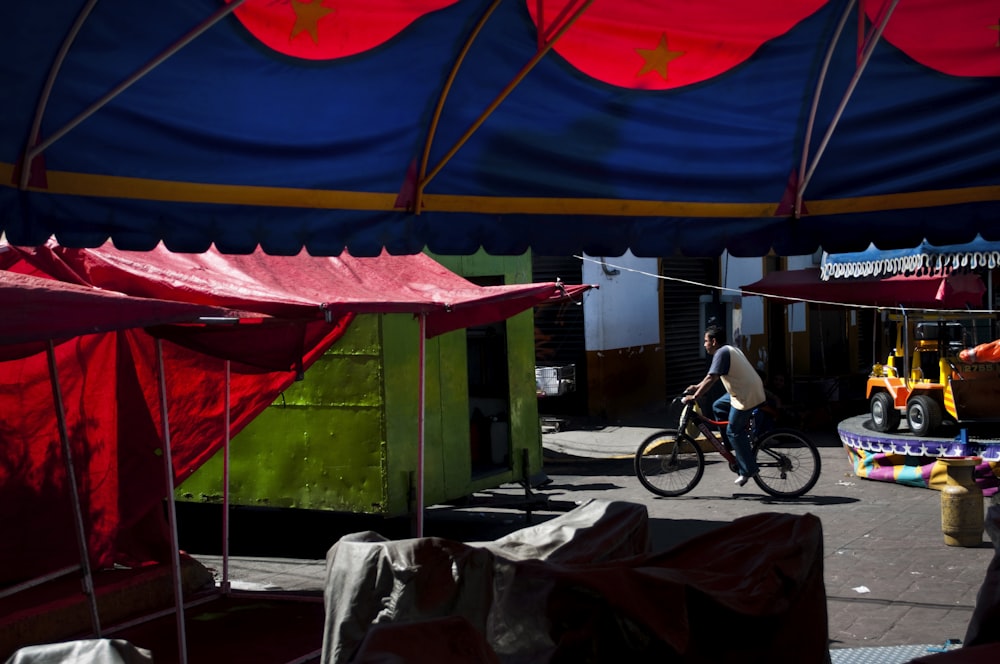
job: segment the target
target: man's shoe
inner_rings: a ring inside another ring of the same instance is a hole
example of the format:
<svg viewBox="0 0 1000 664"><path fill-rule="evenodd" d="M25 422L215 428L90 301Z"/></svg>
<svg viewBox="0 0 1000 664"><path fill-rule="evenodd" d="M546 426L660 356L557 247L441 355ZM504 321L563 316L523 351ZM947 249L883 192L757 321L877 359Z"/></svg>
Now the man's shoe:
<svg viewBox="0 0 1000 664"><path fill-rule="evenodd" d="M740 474L734 482L737 485L741 487L747 484L753 475L747 476ZM756 473L753 474L756 475Z"/></svg>

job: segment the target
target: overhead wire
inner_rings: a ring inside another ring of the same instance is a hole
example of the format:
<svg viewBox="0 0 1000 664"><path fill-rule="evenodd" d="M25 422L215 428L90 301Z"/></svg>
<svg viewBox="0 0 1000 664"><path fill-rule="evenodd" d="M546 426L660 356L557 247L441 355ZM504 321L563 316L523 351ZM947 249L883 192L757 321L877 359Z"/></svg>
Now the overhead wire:
<svg viewBox="0 0 1000 664"><path fill-rule="evenodd" d="M744 297L755 296L773 300L779 300L786 303L800 303L879 311L897 310L902 311L904 306L875 305L786 296L778 296L768 293L751 291L741 288L733 288L686 279L658 274L626 266L613 264L607 261L607 257L596 259L581 255L573 255L582 261L595 263L624 272L629 272L662 280L687 284L721 292L734 294ZM996 314L995 309L948 309L909 307L905 307L907 313L919 312L944 315Z"/></svg>

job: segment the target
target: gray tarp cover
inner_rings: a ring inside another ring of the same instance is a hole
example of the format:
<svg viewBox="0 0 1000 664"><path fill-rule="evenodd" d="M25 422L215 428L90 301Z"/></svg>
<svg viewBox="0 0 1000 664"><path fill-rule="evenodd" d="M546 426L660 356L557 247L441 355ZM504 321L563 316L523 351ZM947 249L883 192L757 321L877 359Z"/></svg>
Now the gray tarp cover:
<svg viewBox="0 0 1000 664"><path fill-rule="evenodd" d="M29 646L19 649L7 660L7 664L153 664L153 659L149 651L137 647L126 641L118 639L91 639L49 644Z"/></svg>
<svg viewBox="0 0 1000 664"><path fill-rule="evenodd" d="M648 513L643 505L623 502L590 501L566 514L491 542L470 544L436 538L389 541L370 531L341 538L328 552L325 590L326 614L322 657L325 664L356 662L514 662L763 662L787 661L820 662L828 657L828 629L822 567L822 534L819 519L812 515L760 514L743 518L660 553L649 553Z"/></svg>

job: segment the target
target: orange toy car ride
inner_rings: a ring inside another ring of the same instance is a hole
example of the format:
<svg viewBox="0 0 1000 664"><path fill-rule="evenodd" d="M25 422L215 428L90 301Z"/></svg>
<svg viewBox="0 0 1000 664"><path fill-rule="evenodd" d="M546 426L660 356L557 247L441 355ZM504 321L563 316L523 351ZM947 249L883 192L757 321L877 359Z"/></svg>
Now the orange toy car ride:
<svg viewBox="0 0 1000 664"><path fill-rule="evenodd" d="M867 389L872 425L878 432L896 432L904 418L911 433L920 437L933 435L946 420L962 425L1000 422L1000 365L987 347L994 343L982 344L974 349L968 347L968 333L962 323L941 317L913 322L911 317L894 315L889 319L897 321L897 344L884 365L876 363L867 382ZM912 322L916 340L911 349L907 339Z"/></svg>

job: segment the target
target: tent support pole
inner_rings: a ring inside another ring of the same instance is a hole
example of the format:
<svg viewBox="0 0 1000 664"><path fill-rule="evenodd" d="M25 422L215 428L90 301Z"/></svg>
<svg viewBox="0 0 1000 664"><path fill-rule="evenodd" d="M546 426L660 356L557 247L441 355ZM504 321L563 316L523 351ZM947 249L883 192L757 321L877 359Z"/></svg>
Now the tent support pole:
<svg viewBox="0 0 1000 664"><path fill-rule="evenodd" d="M829 126L806 173L800 179L796 199L796 209L799 209L804 192L815 171L848 103L895 8L900 0L893 0L891 4L871 37L866 44L860 61L839 105L836 110ZM820 90L817 87L817 98ZM808 145L808 135L805 141Z"/></svg>
<svg viewBox="0 0 1000 664"><path fill-rule="evenodd" d="M584 0L582 4L566 22L561 25L551 40L547 41L518 73L514 78L463 134L428 174L418 179L415 202L415 212L419 213L420 209L419 202L425 187L443 168L448 162L471 137L493 112L513 91L527 75L554 46L557 41L591 4L594 0ZM440 104L444 104L442 96ZM426 149L429 150L429 141Z"/></svg>
<svg viewBox="0 0 1000 664"><path fill-rule="evenodd" d="M993 281L993 269L991 268L987 270L987 304L986 308L990 310L994 310ZM990 334L995 335L996 331L993 324L991 325Z"/></svg>
<svg viewBox="0 0 1000 664"><path fill-rule="evenodd" d="M165 373L165 365L163 360L162 339L156 339L157 365L159 375L160 399L162 426L164 468L166 484L166 499L169 524L170 528L172 573L174 585L175 609L177 628L179 664L188 664L182 581L181 576L176 509L174 498L174 471L172 462Z"/></svg>
<svg viewBox="0 0 1000 664"><path fill-rule="evenodd" d="M794 316L795 312L794 305L785 305L788 330L790 330L789 335L790 375L789 377L792 399L795 404L797 395L795 385L795 350L794 337L795 333Z"/></svg>
<svg viewBox="0 0 1000 664"><path fill-rule="evenodd" d="M544 23L542 19L541 9L544 4L544 0L538 1L539 13L538 28L541 41L540 47L544 47L550 40L557 39L563 30L563 26L567 23L575 22L587 7L591 4L592 0L573 0L567 3L553 21L547 27ZM578 11L574 9L573 4L584 4ZM576 12L567 22L567 16L576 11Z"/></svg>
<svg viewBox="0 0 1000 664"><path fill-rule="evenodd" d="M49 340L47 346L47 356L50 378L56 410L59 434L66 468L68 486L74 514L75 530L83 576L83 591L87 598L95 635L100 638L102 633L93 580L89 559L87 542L81 505L66 422L65 412L54 349L54 341Z"/></svg>
<svg viewBox="0 0 1000 664"><path fill-rule="evenodd" d="M88 0L87 4L83 7L63 42L50 69L38 101L23 156L19 184L20 190L25 190L28 186L31 162L36 155L32 152L32 147L38 139L41 125L41 121L57 75L73 42L96 4L98 0Z"/></svg>
<svg viewBox="0 0 1000 664"><path fill-rule="evenodd" d="M421 200L424 186L419 183L424 182L431 147L442 112L444 104L460 67L471 46L494 11L500 5L500 0L494 0L472 30L453 64L438 100L432 116L421 157L417 179L418 186L416 188L414 202L414 210L418 215L422 207Z"/></svg>
<svg viewBox="0 0 1000 664"><path fill-rule="evenodd" d="M219 8L214 14L193 29L174 44L104 95L38 145L33 145L37 137L37 129L33 124L33 134L30 138L23 162L20 187L26 190L31 161L78 125L96 112L192 41L241 6L247 0L233 0ZM34 122L40 127L41 118L47 101L48 89L52 86L47 83L46 96L40 101ZM86 8L74 27L77 31L96 0ZM57 60L50 74L50 79L54 80L58 68L61 64L61 60ZM72 31L64 46L67 51L76 33Z"/></svg>
<svg viewBox="0 0 1000 664"><path fill-rule="evenodd" d="M77 564L55 570L49 573L36 577L15 585L5 587L0 593L0 600L12 596L24 591L44 584L50 581L76 572L81 571L81 566Z"/></svg>
<svg viewBox="0 0 1000 664"><path fill-rule="evenodd" d="M224 425L223 472L223 512L222 516L223 536L222 549L223 553L222 560L222 574L221 589L224 595L228 595L230 591L229 568L229 549L230 539L229 535L230 479L230 419L231 397L231 361L227 359L225 365Z"/></svg>
<svg viewBox="0 0 1000 664"><path fill-rule="evenodd" d="M421 312L418 317L419 336L418 369L419 377L418 400L418 448L417 471L416 509L416 537L424 537L424 488L425 432L425 401L426 379L426 312Z"/></svg>
<svg viewBox="0 0 1000 664"><path fill-rule="evenodd" d="M804 137L798 177L798 183L803 182L807 168L810 142L815 123L820 98L835 48L839 41L850 13L856 3L856 0L850 0L846 6L832 38L828 46L813 95L812 104L808 118ZM801 215L804 187L799 186L796 191L794 206L794 214L797 218Z"/></svg>

